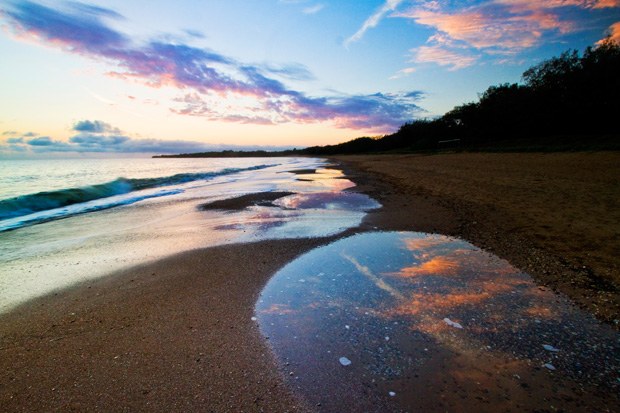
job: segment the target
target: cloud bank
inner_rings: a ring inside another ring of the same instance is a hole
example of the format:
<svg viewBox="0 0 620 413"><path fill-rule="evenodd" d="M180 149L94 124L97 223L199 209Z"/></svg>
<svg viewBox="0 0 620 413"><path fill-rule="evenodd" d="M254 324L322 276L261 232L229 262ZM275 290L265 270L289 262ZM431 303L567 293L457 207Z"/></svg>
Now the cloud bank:
<svg viewBox="0 0 620 413"><path fill-rule="evenodd" d="M123 18L114 11L73 2L53 8L25 0L17 0L1 12L16 37L26 39L109 64L112 68L106 75L125 80L138 82L153 88L169 87L184 91L184 95L170 111L181 115L200 116L210 120L262 124L333 122L337 127L352 129L370 129L379 132L390 132L414 117L419 108L413 99L404 97L407 93L314 97L287 87L278 77L286 79L307 79L312 77L305 67L297 66L272 68L261 65L246 64L214 51L182 44L155 40L139 45L135 44L124 34L111 28L106 22ZM315 7L307 12L318 12L320 8Z"/></svg>
<svg viewBox="0 0 620 413"><path fill-rule="evenodd" d="M229 150L268 150L273 151L287 149L290 147L284 147L249 145L244 146L221 144L209 144L192 141L178 140L136 139L125 134L118 128L99 120L84 120L74 124L71 130L77 133L70 137L68 141L56 140L46 136L39 136L31 132L21 135L13 131L4 132L2 136L10 136L0 143L0 153L13 154L78 153L136 153L171 154Z"/></svg>

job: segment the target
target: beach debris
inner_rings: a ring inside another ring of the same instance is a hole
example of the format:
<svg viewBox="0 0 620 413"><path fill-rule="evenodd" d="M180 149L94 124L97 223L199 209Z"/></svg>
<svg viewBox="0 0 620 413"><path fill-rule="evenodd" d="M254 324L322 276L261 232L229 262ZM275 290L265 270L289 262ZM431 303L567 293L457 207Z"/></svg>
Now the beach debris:
<svg viewBox="0 0 620 413"><path fill-rule="evenodd" d="M385 336L385 340L388 341L390 340L390 337L389 336Z"/></svg>
<svg viewBox="0 0 620 413"><path fill-rule="evenodd" d="M552 365L550 363L546 363L545 365L544 363L544 367L545 367L550 370L556 370L556 368Z"/></svg>
<svg viewBox="0 0 620 413"><path fill-rule="evenodd" d="M351 362L348 358L344 357L341 357L339 360L340 364L344 366L347 366L351 364Z"/></svg>
<svg viewBox="0 0 620 413"><path fill-rule="evenodd" d="M549 351L554 352L559 352L560 350L550 345L544 344L543 347L544 348Z"/></svg>
<svg viewBox="0 0 620 413"><path fill-rule="evenodd" d="M456 322L454 322L448 318L444 318L443 321L450 326L461 329L463 328L463 326Z"/></svg>
<svg viewBox="0 0 620 413"><path fill-rule="evenodd" d="M350 326L349 325L345 325L345 329L349 330L350 328Z"/></svg>
<svg viewBox="0 0 620 413"><path fill-rule="evenodd" d="M252 322L253 321L257 321L257 318L255 317L251 317Z"/></svg>

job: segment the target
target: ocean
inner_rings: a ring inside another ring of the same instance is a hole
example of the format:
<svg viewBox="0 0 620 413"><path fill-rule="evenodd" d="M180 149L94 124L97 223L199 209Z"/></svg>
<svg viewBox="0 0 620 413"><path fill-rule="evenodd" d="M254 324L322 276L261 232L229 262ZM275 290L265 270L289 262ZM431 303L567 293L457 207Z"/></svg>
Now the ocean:
<svg viewBox="0 0 620 413"><path fill-rule="evenodd" d="M165 159L104 159L5 161L0 162L0 312L5 312L26 301L84 281L104 276L118 270L154 261L179 252L229 243L251 242L270 239L329 236L358 225L367 211L380 205L364 195L342 191L355 185L338 170L332 169L324 160L311 158L169 158ZM265 192L282 192L291 193L269 204L251 205L239 210L203 210L200 205L244 195Z"/></svg>

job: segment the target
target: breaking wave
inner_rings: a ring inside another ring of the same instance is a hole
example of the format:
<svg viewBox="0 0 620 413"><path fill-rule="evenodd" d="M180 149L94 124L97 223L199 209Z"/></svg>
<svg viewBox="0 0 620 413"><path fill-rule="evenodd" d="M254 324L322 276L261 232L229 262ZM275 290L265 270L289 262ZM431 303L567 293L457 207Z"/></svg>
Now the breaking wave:
<svg viewBox="0 0 620 413"><path fill-rule="evenodd" d="M266 168L272 165L259 165L246 168L229 168L214 172L194 173L186 173L154 178L141 178L137 179L121 178L106 183L77 188L72 188L46 192L42 192L8 199L0 201L0 220L11 220L33 214L41 215L43 211L50 211L109 198L111 202L96 202L93 207L79 208L85 211L135 202L142 199L183 192L179 190L164 190L142 195L136 193L135 196L123 197L117 196L131 194L141 190L172 186L196 181L209 180L220 176L229 175L241 172ZM70 211L65 210L63 214L51 214L52 216L65 215ZM70 208L75 212L75 208Z"/></svg>

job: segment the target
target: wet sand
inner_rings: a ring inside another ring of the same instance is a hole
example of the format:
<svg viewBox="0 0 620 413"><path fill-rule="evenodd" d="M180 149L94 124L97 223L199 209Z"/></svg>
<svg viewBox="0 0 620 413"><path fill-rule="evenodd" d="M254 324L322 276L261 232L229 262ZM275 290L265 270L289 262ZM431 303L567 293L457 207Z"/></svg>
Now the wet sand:
<svg viewBox="0 0 620 413"><path fill-rule="evenodd" d="M198 252L185 253L160 262L127 271L34 301L0 317L0 403L2 411L96 411L287 411L302 410L302 405L283 383L270 350L253 318L255 302L263 285L282 264L321 244L320 240L286 240L212 248Z"/></svg>
<svg viewBox="0 0 620 413"><path fill-rule="evenodd" d="M256 300L266 282L278 269L303 253L338 238L285 240L219 247L184 253L150 265L142 266L36 300L0 317L0 404L5 411L62 410L249 411L301 411L317 409L296 398L280 374L280 367L252 317ZM434 156L348 157L341 160L359 187L354 191L364 191L385 206L371 213L358 230L412 230L460 236L498 255L535 277L539 282L561 291L603 320L617 320L618 291L610 291L618 276L618 204L620 154L606 154L508 155L444 155ZM527 385L536 389L542 384L566 398L578 400L578 406L589 406L589 398L595 397L599 406L618 407L617 394L579 393L559 376L546 384L547 376L539 373ZM493 410L486 398L480 400L481 410Z"/></svg>

